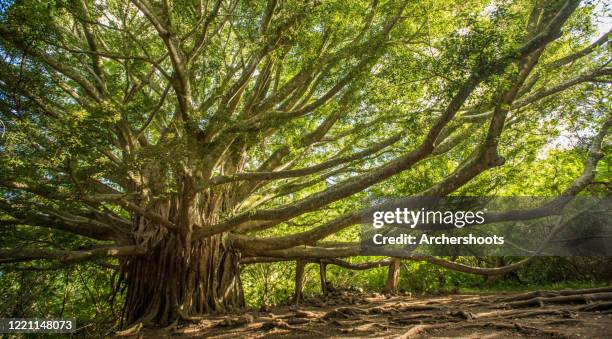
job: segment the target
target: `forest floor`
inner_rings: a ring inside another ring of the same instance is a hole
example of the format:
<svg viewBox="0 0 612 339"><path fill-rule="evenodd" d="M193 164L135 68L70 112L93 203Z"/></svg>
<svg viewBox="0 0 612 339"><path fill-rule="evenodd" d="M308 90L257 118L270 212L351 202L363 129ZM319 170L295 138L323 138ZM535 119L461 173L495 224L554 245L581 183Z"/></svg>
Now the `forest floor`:
<svg viewBox="0 0 612 339"><path fill-rule="evenodd" d="M301 338L364 337L389 338L497 338L520 337L581 338L612 338L612 287L594 289L555 291L540 291L524 293L485 293L455 294L432 297L413 297L409 295L385 295L338 291L333 292L326 298L312 298L304 300L299 306L291 305L275 307L268 312L250 311L242 314L210 316L193 319L191 323L160 329L143 329L131 337L151 338L155 337L258 338L279 338L284 337Z"/></svg>

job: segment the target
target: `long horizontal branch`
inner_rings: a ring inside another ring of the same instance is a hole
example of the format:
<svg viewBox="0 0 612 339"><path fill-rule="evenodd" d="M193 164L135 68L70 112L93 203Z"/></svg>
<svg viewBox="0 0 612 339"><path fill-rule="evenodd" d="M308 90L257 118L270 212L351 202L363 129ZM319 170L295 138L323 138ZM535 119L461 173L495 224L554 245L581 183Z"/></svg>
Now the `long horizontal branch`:
<svg viewBox="0 0 612 339"><path fill-rule="evenodd" d="M329 248L310 246L302 246L284 250L279 250L263 252L257 255L269 257L282 258L309 259L324 259L331 260L343 257L356 256L360 254L359 244L353 244L355 245L338 248ZM389 254L396 258L413 261L423 261L446 268L450 270L466 273L489 276L499 275L511 272L521 268L533 260L536 257L530 257L510 265L493 268L484 268L471 266L431 256L417 256L406 254L405 256L399 255L395 252Z"/></svg>
<svg viewBox="0 0 612 339"><path fill-rule="evenodd" d="M353 270L365 270L387 266L394 260L389 258L373 261L364 262L358 263L351 263L344 260L339 259L335 258L329 258L327 259L313 259L308 262L317 264L316 263L328 265L334 265L345 268ZM246 257L239 262L242 264L272 263L284 261L291 261L295 259L290 258L268 257Z"/></svg>
<svg viewBox="0 0 612 339"><path fill-rule="evenodd" d="M251 255L255 256L286 258L321 258L319 259L350 257L360 255L360 249L358 245L354 244L344 246L331 248L314 246L298 246L287 249L274 250L258 252Z"/></svg>
<svg viewBox="0 0 612 339"><path fill-rule="evenodd" d="M318 261L322 264L330 264L349 269L354 270L368 270L373 268L377 268L387 266L393 262L393 258L388 258L380 260L358 263L351 263L344 260L339 259L335 258L331 258L329 259L325 259Z"/></svg>
<svg viewBox="0 0 612 339"><path fill-rule="evenodd" d="M240 248L247 253L278 249L289 248L309 242L315 242L350 226L358 223L362 220L362 216L366 214L365 210L357 212L349 213L337 218L332 221L304 232L300 233L277 237L267 238L256 238L249 236L234 234L229 235L236 246Z"/></svg>
<svg viewBox="0 0 612 339"><path fill-rule="evenodd" d="M114 228L87 218L81 217L77 220L72 216L66 217L65 213L61 214L51 214L47 215L40 213L29 211L17 208L1 198L0 200L0 209L14 218L14 224L55 229L68 232L98 240L115 240L121 238L123 235Z"/></svg>
<svg viewBox="0 0 612 339"><path fill-rule="evenodd" d="M525 220L558 214L572 199L576 195L592 182L596 174L597 163L603 156L602 147L603 141L612 125L612 119L608 119L603 125L601 129L593 139L582 173L562 192L561 196L541 206L535 208L523 210L495 211L487 212L484 217L487 223L515 220ZM267 238L256 238L249 236L234 234L230 235L237 246L244 249L248 253L256 253L262 251L276 250L289 248L310 242L315 242L343 229L358 223L374 210L384 210L385 206L379 205L346 214L325 224L304 232L284 236ZM414 202L412 196L393 203L398 206L403 203Z"/></svg>
<svg viewBox="0 0 612 339"><path fill-rule="evenodd" d="M43 259L56 260L63 262L81 261L86 260L104 257L137 256L145 254L145 250L139 246L131 245L126 246L108 247L98 248L90 250L76 251L68 251L41 249L24 248L12 249L0 249L0 263L10 263L27 261Z"/></svg>

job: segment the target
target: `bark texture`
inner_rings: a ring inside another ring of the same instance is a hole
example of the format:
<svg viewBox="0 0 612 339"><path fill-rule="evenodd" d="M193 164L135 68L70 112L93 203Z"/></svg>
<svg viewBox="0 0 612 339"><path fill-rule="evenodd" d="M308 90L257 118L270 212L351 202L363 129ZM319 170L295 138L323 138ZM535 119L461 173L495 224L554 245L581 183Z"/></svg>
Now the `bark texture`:
<svg viewBox="0 0 612 339"><path fill-rule="evenodd" d="M135 217L134 224L137 244L148 247L147 254L124 261L122 267L122 278L127 291L124 312L124 322L128 324L140 322L147 323L168 324L179 318L185 319L195 314L236 309L244 306L244 297L239 272L240 255L230 244L226 234L221 233L204 239L191 240L191 227L175 232L141 217ZM219 211L204 209L191 209L189 214L201 222L200 225L208 225ZM156 212L170 220L175 219L180 212L179 204L168 204L158 207ZM208 207L212 204L200 204Z"/></svg>
<svg viewBox="0 0 612 339"><path fill-rule="evenodd" d="M401 260L397 258L394 258L389 265L387 278L385 286L385 292L396 292L398 287L399 283L401 264Z"/></svg>
<svg viewBox="0 0 612 339"><path fill-rule="evenodd" d="M294 299L295 303L299 304L302 299L303 285L304 278L305 268L307 262L303 260L297 260L296 263L295 284Z"/></svg>

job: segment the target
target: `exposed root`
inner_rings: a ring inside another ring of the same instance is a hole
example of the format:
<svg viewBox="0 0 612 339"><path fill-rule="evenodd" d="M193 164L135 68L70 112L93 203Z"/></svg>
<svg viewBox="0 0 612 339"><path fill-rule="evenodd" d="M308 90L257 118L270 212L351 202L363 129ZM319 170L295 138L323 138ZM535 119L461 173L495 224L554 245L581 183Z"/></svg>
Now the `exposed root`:
<svg viewBox="0 0 612 339"><path fill-rule="evenodd" d="M520 301L511 302L504 305L514 308L519 307L539 306L541 307L548 303L567 303L578 302L591 303L597 301L603 301L612 300L612 292L608 292L604 293L580 294L562 296L548 297L536 297L531 299Z"/></svg>
<svg viewBox="0 0 612 339"><path fill-rule="evenodd" d="M612 310L612 301L601 301L582 306L576 309L576 310L581 311L608 311Z"/></svg>
<svg viewBox="0 0 612 339"><path fill-rule="evenodd" d="M612 285L607 287L585 289L569 290L560 290L556 291L554 290L534 291L516 295L511 297L499 298L495 301L500 302L511 302L516 301L527 300L532 299L536 297L543 297L564 296L577 295L599 293L612 292Z"/></svg>
<svg viewBox="0 0 612 339"><path fill-rule="evenodd" d="M462 310L458 310L460 311L451 311L449 314L454 317L461 317L466 320L472 320L477 318L477 315L473 314L473 313Z"/></svg>
<svg viewBox="0 0 612 339"><path fill-rule="evenodd" d="M560 319L549 321L546 322L546 325L551 325L555 326L560 325L575 325L583 323L583 321L578 319L573 319L569 318L571 319Z"/></svg>
<svg viewBox="0 0 612 339"><path fill-rule="evenodd" d="M231 327L240 326L252 323L254 320L253 316L249 314L245 314L239 317L227 317L217 325L224 327Z"/></svg>
<svg viewBox="0 0 612 339"><path fill-rule="evenodd" d="M318 314L313 312L300 310L297 310L295 313L295 317L298 318L318 318L319 316Z"/></svg>
<svg viewBox="0 0 612 339"><path fill-rule="evenodd" d="M429 317L429 319L426 317L410 318L412 317L404 317L400 318L394 318L390 319L391 323L399 324L404 325L409 325L422 324L426 321L435 321L434 317Z"/></svg>
<svg viewBox="0 0 612 339"><path fill-rule="evenodd" d="M538 316L548 315L569 316L569 312L566 310L549 309L545 310L539 310L516 312L517 313L511 312L501 317L504 318L510 318L514 319L523 318L530 318Z"/></svg>
<svg viewBox="0 0 612 339"><path fill-rule="evenodd" d="M276 320L274 321L266 322L262 324L260 328L265 331L271 330L275 328L285 328L289 326L290 325L285 322L280 320Z"/></svg>
<svg viewBox="0 0 612 339"><path fill-rule="evenodd" d="M289 318L285 321L290 325L296 325L307 324L311 322L312 321L310 319L302 318L291 317L293 318Z"/></svg>
<svg viewBox="0 0 612 339"><path fill-rule="evenodd" d="M398 311L394 309L381 307L373 307L367 310L368 314L393 314L398 313Z"/></svg>
<svg viewBox="0 0 612 339"><path fill-rule="evenodd" d="M488 318L522 318L538 316L545 315L567 315L569 311L554 309L547 309L543 310L517 310L501 311L497 311L478 313L474 316L479 319Z"/></svg>
<svg viewBox="0 0 612 339"><path fill-rule="evenodd" d="M363 315L368 313L368 311L361 309L353 307L341 307L334 310L327 312L323 317L323 319L343 318L345 319L356 316Z"/></svg>
<svg viewBox="0 0 612 339"><path fill-rule="evenodd" d="M278 320L270 322L267 322L262 324L260 328L265 331L269 331L277 328L282 329L300 332L313 333L324 337L326 335L325 334L319 331L292 326L290 325L286 322Z"/></svg>
<svg viewBox="0 0 612 339"><path fill-rule="evenodd" d="M347 315L351 315L351 316L367 314L368 312L365 310L353 307L341 307L336 310Z"/></svg>
<svg viewBox="0 0 612 339"><path fill-rule="evenodd" d="M124 330L115 332L115 335L120 337L125 336L132 336L138 334L143 327L143 323L141 322L137 322L139 323L136 323L130 327Z"/></svg>
<svg viewBox="0 0 612 339"><path fill-rule="evenodd" d="M513 323L489 322L484 323L468 323L453 327L453 329L481 328L483 327L488 328L493 328L503 330L515 330L524 333L532 335L536 335L539 337L543 336L557 338L568 338L565 334L559 332L542 329L530 326L522 325L518 323Z"/></svg>
<svg viewBox="0 0 612 339"><path fill-rule="evenodd" d="M172 332L176 330L178 327L179 323L178 319L176 320L167 326L165 328L164 326L164 330Z"/></svg>
<svg viewBox="0 0 612 339"><path fill-rule="evenodd" d="M380 331L387 331L388 327L380 324L374 323L367 323L369 324L365 324L352 328L346 329L342 329L341 332L346 334L349 333L376 333Z"/></svg>
<svg viewBox="0 0 612 339"><path fill-rule="evenodd" d="M326 320L339 318L342 319L346 319L350 318L350 316L337 310L333 310L328 312L323 316L323 319L327 319Z"/></svg>
<svg viewBox="0 0 612 339"><path fill-rule="evenodd" d="M176 314L178 315L181 320L189 322L198 322L202 320L204 318L200 316L191 316L186 313L181 307L176 307L175 310ZM176 323L177 322L176 320L172 323Z"/></svg>
<svg viewBox="0 0 612 339"><path fill-rule="evenodd" d="M403 334L394 338L395 339L409 339L414 338L419 335L424 333L425 332L430 330L448 327L451 324L431 324L429 325L418 325L414 326L409 330Z"/></svg>
<svg viewBox="0 0 612 339"><path fill-rule="evenodd" d="M428 305L405 305L407 306L402 306L397 308L398 311L402 312L423 311L429 311L436 310L440 311L444 309L438 306Z"/></svg>
<svg viewBox="0 0 612 339"><path fill-rule="evenodd" d="M508 305L523 305L515 309L501 309L495 302L497 296L485 294L475 295L439 297L428 299L394 297L390 299L379 298L367 300L362 308L348 306L339 300L330 298L337 306L330 309L329 304L322 306L305 306L303 310L288 305L273 314L260 312L236 315L206 317L196 326L188 324L175 333L196 334L211 338L284 336L313 338L346 336L355 337L388 337L409 338L433 336L454 337L477 333L487 337L526 337L551 338L583 337L604 338L609 334L608 329L612 328L612 318L600 316L612 310L612 292L601 293L560 295L549 297L533 297L508 303ZM132 329L117 335L139 335L147 337L152 333L150 329L139 331ZM547 307L530 307L542 305Z"/></svg>

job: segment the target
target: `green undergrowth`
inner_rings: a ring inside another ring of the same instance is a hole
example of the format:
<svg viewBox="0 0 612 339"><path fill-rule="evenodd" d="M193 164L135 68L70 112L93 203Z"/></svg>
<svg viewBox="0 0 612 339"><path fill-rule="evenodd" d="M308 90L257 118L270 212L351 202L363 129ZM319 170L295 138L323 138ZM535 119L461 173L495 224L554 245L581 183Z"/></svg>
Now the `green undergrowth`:
<svg viewBox="0 0 612 339"><path fill-rule="evenodd" d="M403 261L400 274L399 292L409 293L413 296L431 296L452 293L491 293L548 290L573 289L606 286L612 283L609 270L612 259L601 257L577 257L573 258L553 257L541 257L529 265L519 270L494 279L476 275L451 271L425 262ZM289 301L293 295L295 276L295 262L280 262L269 264L257 264L249 265L243 269L242 278L245 289L245 295L248 307L259 308L263 305L272 306ZM387 274L387 266L361 271L356 271L329 265L327 271L327 279L334 289L360 293L379 293L383 290ZM319 277L319 265L314 263L306 265L304 279L304 294L305 298L318 296L322 294ZM458 257L460 258L446 258L468 265L484 267L494 267L500 264L500 258ZM376 258L359 257L350 259L354 263L377 260ZM510 264L523 258L504 257L503 264Z"/></svg>

